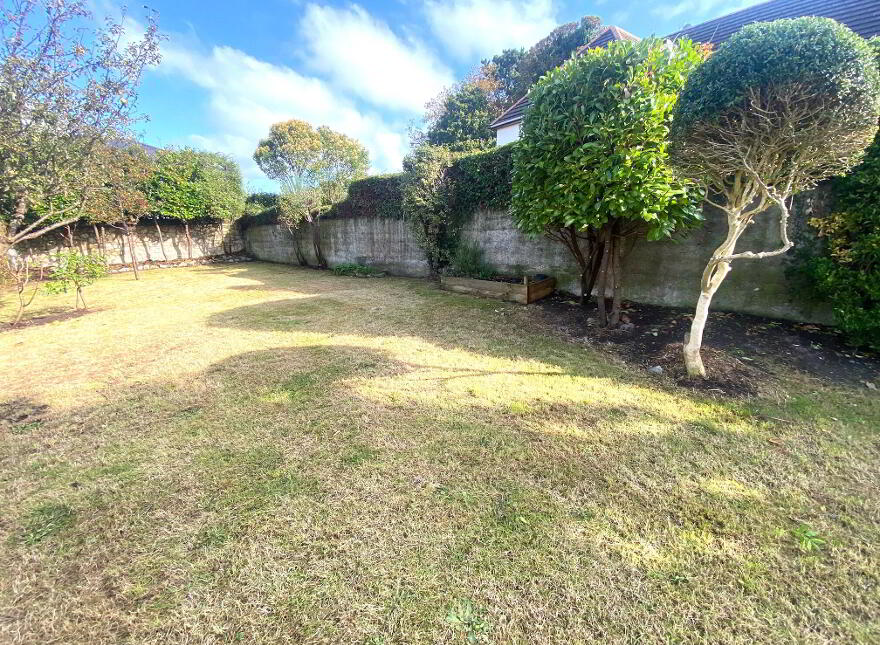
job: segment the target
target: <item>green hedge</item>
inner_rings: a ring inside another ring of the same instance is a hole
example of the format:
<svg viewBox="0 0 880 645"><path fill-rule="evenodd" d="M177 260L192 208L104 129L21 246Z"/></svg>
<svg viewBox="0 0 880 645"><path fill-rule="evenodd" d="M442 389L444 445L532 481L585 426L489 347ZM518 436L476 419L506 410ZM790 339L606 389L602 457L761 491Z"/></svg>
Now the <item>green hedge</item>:
<svg viewBox="0 0 880 645"><path fill-rule="evenodd" d="M515 143L492 149L492 150L463 156L454 163L450 170L453 182L452 209L463 217L469 217L476 209L506 209L510 204L511 192L512 153ZM325 218L373 217L398 219L403 217L402 204L402 185L406 178L405 172L372 176L350 184L348 197L330 210ZM245 207L245 214L240 220L242 227L263 224L274 224L278 222L278 195L270 193L255 193L248 196Z"/></svg>
<svg viewBox="0 0 880 645"><path fill-rule="evenodd" d="M465 156L456 161L450 170L453 181L453 206L455 210L468 216L478 209L505 209L509 207L511 200L512 153L516 144L510 144L487 151Z"/></svg>
<svg viewBox="0 0 880 645"><path fill-rule="evenodd" d="M350 186L348 196L345 200L334 206L325 217L334 218L367 217L402 218L401 201L402 203L401 187L405 177L404 173L389 174L373 176L353 182Z"/></svg>
<svg viewBox="0 0 880 645"><path fill-rule="evenodd" d="M262 224L277 224L279 214L278 205L278 194L263 192L261 193L253 193L247 196L245 203L244 215L239 220L241 228L245 229L250 226Z"/></svg>

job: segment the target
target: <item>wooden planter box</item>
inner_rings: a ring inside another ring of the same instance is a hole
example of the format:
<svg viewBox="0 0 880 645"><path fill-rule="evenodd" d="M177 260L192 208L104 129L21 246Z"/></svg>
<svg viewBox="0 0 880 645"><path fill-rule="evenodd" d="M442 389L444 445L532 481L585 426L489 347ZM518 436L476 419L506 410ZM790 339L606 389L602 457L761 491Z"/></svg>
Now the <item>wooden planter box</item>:
<svg viewBox="0 0 880 645"><path fill-rule="evenodd" d="M441 288L459 293L468 294L527 304L534 302L551 294L555 288L555 278L548 278L536 281L525 278L522 283L512 283L456 277L443 277L441 279Z"/></svg>

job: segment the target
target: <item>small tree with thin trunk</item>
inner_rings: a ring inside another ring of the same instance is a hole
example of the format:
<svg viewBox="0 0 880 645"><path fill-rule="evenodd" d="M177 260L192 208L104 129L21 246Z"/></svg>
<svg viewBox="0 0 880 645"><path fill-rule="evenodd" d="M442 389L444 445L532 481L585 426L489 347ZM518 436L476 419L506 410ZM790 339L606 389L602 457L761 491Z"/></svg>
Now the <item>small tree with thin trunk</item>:
<svg viewBox="0 0 880 645"><path fill-rule="evenodd" d="M103 221L122 228L127 244L135 278L139 279L138 263L132 233L141 218L149 212L149 205L146 192L146 185L153 172L153 163L140 146L125 147L104 146L100 153L102 173L102 184L100 189L94 192L87 204L87 217L93 222Z"/></svg>
<svg viewBox="0 0 880 645"><path fill-rule="evenodd" d="M705 376L700 350L711 301L736 259L759 259L781 255L794 246L788 235L789 197L829 177L843 173L857 163L875 135L880 104L880 78L869 43L844 26L830 19L812 17L753 24L740 30L690 76L677 104L671 133L673 162L684 175L707 186L710 203L725 213L729 231L706 265L690 334L685 340L684 357L690 376ZM736 252L736 243L757 216L768 216L774 206L779 220L780 247L774 250Z"/></svg>
<svg viewBox="0 0 880 645"><path fill-rule="evenodd" d="M327 266L320 244L320 218L335 204L345 199L350 183L365 176L369 165L368 152L358 141L324 126L315 129L307 122L294 119L272 125L268 138L260 140L253 159L267 176L281 184L280 208L282 217L293 233L303 221L312 224L313 244L318 266Z"/></svg>
<svg viewBox="0 0 880 645"><path fill-rule="evenodd" d="M581 303L585 303L596 285L600 324L614 327L619 321L625 256L636 236L657 240L699 223L699 190L675 176L667 163L667 137L673 106L689 72L702 61L706 50L686 41L674 47L655 38L636 43L612 42L607 48L591 50L543 76L530 93L531 105L526 114L521 139L515 144L513 170L512 211L520 230L533 235L545 235L565 245L580 268ZM607 310L606 293L612 292L611 310Z"/></svg>
<svg viewBox="0 0 880 645"><path fill-rule="evenodd" d="M75 308L80 310L80 304L84 310L88 308L82 290L107 273L106 261L103 256L85 254L75 250L71 250L55 256L56 265L49 277L49 281L46 285L47 293L65 293L71 288L75 290Z"/></svg>

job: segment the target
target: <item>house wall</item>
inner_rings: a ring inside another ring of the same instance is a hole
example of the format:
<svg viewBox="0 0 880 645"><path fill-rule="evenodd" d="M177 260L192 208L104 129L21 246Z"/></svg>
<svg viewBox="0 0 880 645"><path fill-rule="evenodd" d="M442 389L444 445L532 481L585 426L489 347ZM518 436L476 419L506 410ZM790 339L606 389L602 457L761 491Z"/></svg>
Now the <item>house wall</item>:
<svg viewBox="0 0 880 645"><path fill-rule="evenodd" d="M138 262L153 261L157 262L189 259L185 229L182 224L161 223L164 244L160 244L158 233L153 222L145 222L133 228L133 238L135 252ZM237 225L232 226L223 222L198 222L190 225L192 259L243 252L244 243ZM104 254L110 266L131 263L131 255L122 230L111 227L104 227L105 237L103 246L99 243L92 226L81 226L74 230L73 247L85 253ZM36 265L50 266L54 263L53 256L70 248L69 239L63 234L53 232L16 247L20 254L30 257Z"/></svg>
<svg viewBox="0 0 880 645"><path fill-rule="evenodd" d="M625 267L624 298L638 302L690 308L696 303L702 271L713 250L722 240L726 231L726 220L721 212L708 206L703 210L706 220L703 226L681 241L638 242L630 253ZM327 219L320 226L321 247L331 266L342 263L356 263L373 266L397 275L424 277L428 274L428 265L406 222L400 219L364 218ZM578 292L578 268L562 245L545 238L531 239L519 232L508 213L500 211L480 211L475 213L462 230L462 239L482 248L486 260L503 273L540 273L555 276L561 289L573 293ZM791 255L768 259L738 261L713 301L713 308L775 318L825 323L832 321L829 310L812 306L795 294L786 271ZM296 264L292 236L282 227L275 224L249 227L243 234L247 252L258 259ZM739 248L743 250L775 249L780 243L775 217L768 213L757 220L744 235ZM794 205L792 228L796 239L804 235L807 218L827 213L827 189L799 196ZM314 253L308 233L302 247L310 262L314 264Z"/></svg>
<svg viewBox="0 0 880 645"><path fill-rule="evenodd" d="M519 139L520 137L520 123L516 123L496 129L496 142L498 146L501 146Z"/></svg>

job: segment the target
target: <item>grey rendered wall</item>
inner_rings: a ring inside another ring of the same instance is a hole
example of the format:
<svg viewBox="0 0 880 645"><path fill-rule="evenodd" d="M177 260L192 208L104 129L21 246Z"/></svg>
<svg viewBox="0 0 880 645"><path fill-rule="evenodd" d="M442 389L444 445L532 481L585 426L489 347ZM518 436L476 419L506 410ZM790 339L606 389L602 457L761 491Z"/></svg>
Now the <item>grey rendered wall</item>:
<svg viewBox="0 0 880 645"><path fill-rule="evenodd" d="M724 237L726 230L724 215L708 205L704 210L705 224L680 241L638 242L627 259L624 298L638 302L691 308L696 302L702 272L711 253ZM427 276L427 264L404 220L365 217L327 220L321 224L322 248L330 265L353 262L377 267L396 275ZM462 238L483 248L486 259L502 273L523 270L555 276L564 290L576 293L578 269L563 246L545 238L530 239L518 231L508 213L499 211L478 211L462 229ZM771 259L738 261L712 302L716 310L734 311L775 318L827 323L831 322L830 312L797 299L785 269L791 259L791 254ZM292 237L279 225L264 225L248 228L244 235L247 252L258 259L289 263L296 263ZM798 197L792 207L793 219L790 228L796 240L811 234L806 231L806 220L827 213L827 190L821 189ZM765 250L777 248L780 242L776 213L764 213L745 233L738 249ZM311 262L315 259L307 232L301 247Z"/></svg>
<svg viewBox="0 0 880 645"><path fill-rule="evenodd" d="M159 237L154 224L150 222L141 224L134 228L133 237L135 253L138 262L152 261L156 262L189 259L184 225L179 224L161 223L162 235L164 244L160 244ZM244 244L237 225L219 223L195 223L190 226L193 259L243 252ZM131 262L131 255L122 230L111 227L104 227L105 243L103 248L98 242L93 227L80 225L74 232L74 247L83 252L105 255L109 265L127 264ZM19 252L32 258L36 264L46 266L53 264L53 256L69 248L69 240L61 233L45 235L19 247Z"/></svg>

